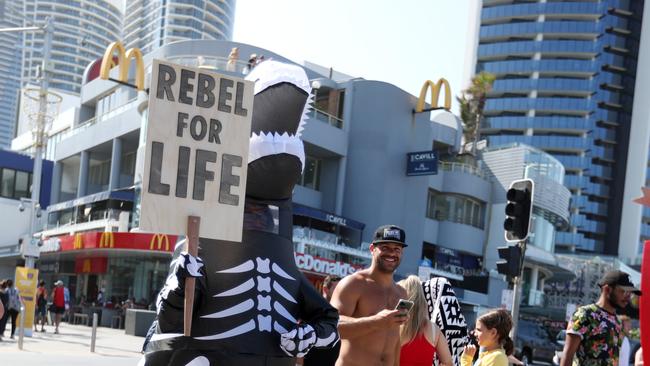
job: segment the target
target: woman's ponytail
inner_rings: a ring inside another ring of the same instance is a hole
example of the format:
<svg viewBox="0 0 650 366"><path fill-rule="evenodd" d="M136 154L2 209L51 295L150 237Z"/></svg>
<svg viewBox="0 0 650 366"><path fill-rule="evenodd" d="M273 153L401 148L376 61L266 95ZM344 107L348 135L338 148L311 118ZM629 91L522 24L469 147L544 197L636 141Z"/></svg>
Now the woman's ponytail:
<svg viewBox="0 0 650 366"><path fill-rule="evenodd" d="M509 356L513 354L514 350L514 344L512 340L509 336L506 336L503 341L503 347L507 356Z"/></svg>

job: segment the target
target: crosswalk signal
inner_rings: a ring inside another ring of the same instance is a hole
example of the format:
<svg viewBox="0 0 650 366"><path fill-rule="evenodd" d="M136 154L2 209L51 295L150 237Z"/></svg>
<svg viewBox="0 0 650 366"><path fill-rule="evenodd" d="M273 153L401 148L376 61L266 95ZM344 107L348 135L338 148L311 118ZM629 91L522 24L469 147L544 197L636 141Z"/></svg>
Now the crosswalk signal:
<svg viewBox="0 0 650 366"><path fill-rule="evenodd" d="M522 251L520 245L515 245L511 246L497 247L499 258L502 258L496 262L497 269L499 273L503 274L511 278L519 276L521 269L522 257Z"/></svg>
<svg viewBox="0 0 650 366"><path fill-rule="evenodd" d="M530 179L522 179L512 182L506 194L507 202L505 209L506 218L504 222L505 235L506 241L523 241L529 236L530 220L532 214L534 182Z"/></svg>

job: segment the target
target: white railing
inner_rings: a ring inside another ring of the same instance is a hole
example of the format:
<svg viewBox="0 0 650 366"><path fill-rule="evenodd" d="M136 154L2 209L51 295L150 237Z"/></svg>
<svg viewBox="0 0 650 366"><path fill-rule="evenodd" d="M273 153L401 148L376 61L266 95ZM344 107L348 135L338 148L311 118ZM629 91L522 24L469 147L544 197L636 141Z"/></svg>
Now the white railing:
<svg viewBox="0 0 650 366"><path fill-rule="evenodd" d="M62 133L60 135L59 141L66 139L79 133L89 128L95 124L102 121L106 120L119 114L131 108L132 103L136 102L138 98L132 98L125 103L110 110L100 115L91 118L87 120L80 123L79 125L72 129Z"/></svg>
<svg viewBox="0 0 650 366"><path fill-rule="evenodd" d="M341 129L343 128L343 120L335 116L314 107L312 107L308 115L312 118L326 123L334 127Z"/></svg>
<svg viewBox="0 0 650 366"><path fill-rule="evenodd" d="M109 228L111 232L114 227L115 229L119 228L119 222L120 221L108 218L106 219L97 220L86 222L73 224L69 224L61 226L51 229L45 230L41 233L43 237L48 237L74 233L88 231L96 229L102 229L102 231L108 231L105 229Z"/></svg>
<svg viewBox="0 0 650 366"><path fill-rule="evenodd" d="M439 169L444 171L457 172L474 175L486 180L489 180L489 175L484 169L467 164L454 162L448 162L441 161L439 164Z"/></svg>

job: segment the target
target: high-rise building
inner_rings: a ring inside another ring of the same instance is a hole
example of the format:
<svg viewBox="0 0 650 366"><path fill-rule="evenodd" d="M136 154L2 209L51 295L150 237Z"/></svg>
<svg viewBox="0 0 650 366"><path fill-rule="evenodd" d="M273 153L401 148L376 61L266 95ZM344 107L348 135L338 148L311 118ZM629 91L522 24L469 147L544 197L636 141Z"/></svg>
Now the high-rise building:
<svg viewBox="0 0 650 366"><path fill-rule="evenodd" d="M4 112L0 114L0 149L9 147L14 136L14 131L20 86L21 60L22 55L20 51L23 38L22 33L10 33L2 32L0 35L0 74L3 75L0 79L0 109ZM19 2L8 0L0 0L0 28L12 28L22 26L22 7Z"/></svg>
<svg viewBox="0 0 650 366"><path fill-rule="evenodd" d="M89 64L102 56L108 44L119 39L121 34L122 19L121 0L69 0L60 2L43 0L22 0L26 25L42 25L47 17L52 17L55 30L52 43L49 87L78 94L81 88L82 78L85 69ZM44 44L44 34L40 32L25 33L23 57L23 83L30 83L35 84L38 77L42 59L42 52Z"/></svg>
<svg viewBox="0 0 650 366"><path fill-rule="evenodd" d="M181 40L197 40L201 39L212 40L231 40L234 22L235 0L196 0L192 1L172 0L134 0L127 1L123 36L127 48L134 47L140 48L143 53L147 54L165 44Z"/></svg>
<svg viewBox="0 0 650 366"><path fill-rule="evenodd" d="M531 145L551 154L564 165L566 172L564 183L572 195L570 227L567 232L556 233L556 250L600 253L612 255L619 255L619 236L626 224L621 220L628 154L644 1L605 0L601 1L568 1L484 0L481 5L476 43L474 72L487 71L497 76L487 102L480 135L492 146L515 142Z"/></svg>

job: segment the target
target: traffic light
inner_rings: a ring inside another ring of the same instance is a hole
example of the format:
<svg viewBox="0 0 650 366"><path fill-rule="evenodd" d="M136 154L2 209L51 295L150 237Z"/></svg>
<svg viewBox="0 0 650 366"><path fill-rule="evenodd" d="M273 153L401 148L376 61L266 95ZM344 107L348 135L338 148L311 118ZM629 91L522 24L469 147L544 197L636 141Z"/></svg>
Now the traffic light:
<svg viewBox="0 0 650 366"><path fill-rule="evenodd" d="M503 274L510 277L515 277L519 276L521 268L522 251L520 245L515 245L511 246L497 247L498 254L501 259L496 262L497 269L499 273Z"/></svg>
<svg viewBox="0 0 650 366"><path fill-rule="evenodd" d="M533 204L533 193L534 185L532 180L528 179L522 179L512 182L506 194L507 202L505 209L506 218L504 222L505 235L506 241L524 241L528 236Z"/></svg>

